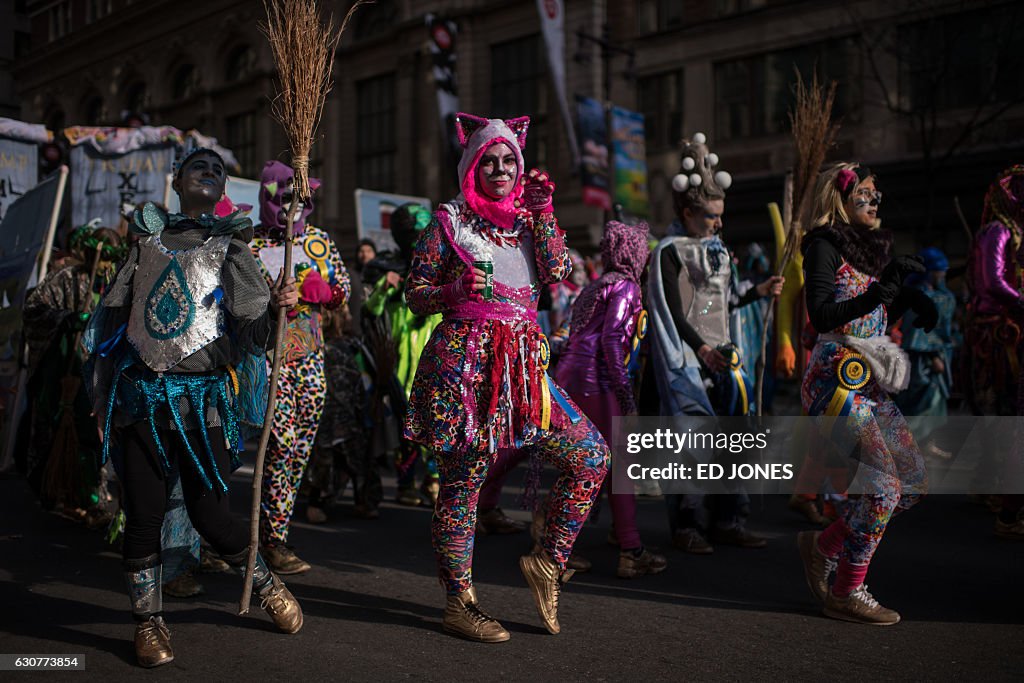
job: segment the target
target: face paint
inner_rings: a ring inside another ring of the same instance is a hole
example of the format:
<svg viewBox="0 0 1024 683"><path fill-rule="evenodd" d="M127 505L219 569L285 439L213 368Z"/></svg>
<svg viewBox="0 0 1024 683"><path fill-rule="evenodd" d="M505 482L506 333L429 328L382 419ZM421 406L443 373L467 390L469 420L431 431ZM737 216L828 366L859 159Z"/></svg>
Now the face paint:
<svg viewBox="0 0 1024 683"><path fill-rule="evenodd" d="M851 225L865 227L874 227L877 222L877 209L881 202L882 194L875 187L873 178L869 177L854 190L847 201L845 208Z"/></svg>
<svg viewBox="0 0 1024 683"><path fill-rule="evenodd" d="M491 198L500 199L509 195L513 188L513 184L518 174L516 158L513 151L505 143L498 143L487 150L481 158L478 167L478 180L481 190Z"/></svg>

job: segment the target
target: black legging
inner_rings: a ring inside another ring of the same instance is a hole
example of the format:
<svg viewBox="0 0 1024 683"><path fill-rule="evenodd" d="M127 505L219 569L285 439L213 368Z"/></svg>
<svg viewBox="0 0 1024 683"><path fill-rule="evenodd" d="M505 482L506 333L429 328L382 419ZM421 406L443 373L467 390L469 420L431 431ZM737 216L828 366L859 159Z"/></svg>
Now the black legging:
<svg viewBox="0 0 1024 683"><path fill-rule="evenodd" d="M161 529L167 506L168 494L165 475L153 437L147 423L143 420L119 431L124 460L121 475L126 522L123 552L124 560L144 558L161 552ZM178 433L169 429L159 429L160 436L170 463L177 463L186 507L193 526L221 556L235 556L248 548L248 532L244 525L237 523L230 511L228 494L206 488ZM218 428L209 428L209 436L218 469L225 481L231 470L230 456L226 448L222 430ZM202 456L205 448L198 433L188 432L194 450Z"/></svg>

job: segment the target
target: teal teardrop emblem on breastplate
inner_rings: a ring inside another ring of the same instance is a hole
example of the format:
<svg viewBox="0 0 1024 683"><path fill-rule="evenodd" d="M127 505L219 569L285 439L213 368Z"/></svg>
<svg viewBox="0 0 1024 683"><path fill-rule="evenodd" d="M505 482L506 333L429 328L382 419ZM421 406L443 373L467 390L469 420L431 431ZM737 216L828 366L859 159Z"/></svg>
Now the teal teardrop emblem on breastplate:
<svg viewBox="0 0 1024 683"><path fill-rule="evenodd" d="M146 303L145 320L146 329L155 339L164 340L171 339L181 334L190 327L195 315L195 306L183 272L176 259L172 259L155 283Z"/></svg>

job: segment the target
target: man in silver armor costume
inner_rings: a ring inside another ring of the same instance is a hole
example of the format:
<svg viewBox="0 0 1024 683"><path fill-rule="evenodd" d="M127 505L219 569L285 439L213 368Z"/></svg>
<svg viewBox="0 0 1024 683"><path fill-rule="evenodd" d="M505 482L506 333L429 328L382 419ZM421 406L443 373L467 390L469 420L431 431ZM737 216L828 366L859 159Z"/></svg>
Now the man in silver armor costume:
<svg viewBox="0 0 1024 683"><path fill-rule="evenodd" d="M224 195L227 177L224 162L215 151L199 148L188 152L176 166L173 187L180 197L181 214L169 214L149 202L135 211L131 229L139 236L90 324L84 341L91 354L87 375L106 457L113 437L118 440L123 454L122 485L126 521L123 550L124 569L136 625L135 646L138 663L146 668L166 664L174 659L162 613L160 535L167 502L167 473L177 464L186 506L194 527L228 563L244 572L249 546L248 529L230 514L227 480L241 447L238 411L247 398L239 394L236 367L273 345L276 311L293 306L298 299L293 279L280 278L270 291L247 244L252 235L252 223L238 212L219 218L214 209ZM253 589L280 630L293 634L302 627L302 610L290 592L258 556Z"/></svg>
<svg viewBox="0 0 1024 683"><path fill-rule="evenodd" d="M720 237L726 189L731 185L731 176L723 170L714 171L719 158L707 149L705 136L699 132L683 144L679 174L671 181L676 218L652 256L648 295L653 334L652 355L663 415L737 416L751 414L753 392L735 341L738 321L732 314L735 309L781 292L783 277L774 276L738 297L731 253ZM696 492L688 495L666 495L674 546L692 554L711 554L713 549L704 536L709 531L713 541L750 548L764 547L767 541L744 528L746 494L739 493L706 497ZM701 532L697 516L701 501L711 510L706 532Z"/></svg>

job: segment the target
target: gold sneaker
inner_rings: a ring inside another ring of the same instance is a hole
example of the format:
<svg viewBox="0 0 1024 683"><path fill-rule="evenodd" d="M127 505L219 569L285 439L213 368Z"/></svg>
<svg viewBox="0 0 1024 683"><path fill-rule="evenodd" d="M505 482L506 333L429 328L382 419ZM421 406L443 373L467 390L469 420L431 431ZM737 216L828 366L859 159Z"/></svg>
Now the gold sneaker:
<svg viewBox="0 0 1024 683"><path fill-rule="evenodd" d="M803 564L807 585L815 599L820 603L825 603L829 588L828 577L837 567L836 561L824 555L818 548L818 542L821 532L804 531L797 535L798 548Z"/></svg>
<svg viewBox="0 0 1024 683"><path fill-rule="evenodd" d="M507 642L510 638L509 632L495 619L481 610L478 603L475 588L471 588L462 593L448 596L443 621L443 629L447 632L452 633L471 640L487 643Z"/></svg>
<svg viewBox="0 0 1024 683"><path fill-rule="evenodd" d="M304 619L302 610L297 600L278 577L274 576L272 580L272 585L260 594L261 600L261 606L273 620L278 629L285 633L292 634L297 633L303 625Z"/></svg>
<svg viewBox="0 0 1024 683"><path fill-rule="evenodd" d="M900 621L900 615L895 611L881 606L867 590L867 584L862 584L846 598L838 598L829 590L826 598L823 612L827 616L840 620L871 625L883 626L894 625Z"/></svg>
<svg viewBox="0 0 1024 683"><path fill-rule="evenodd" d="M528 528L526 524L507 516L499 506L478 514L476 533L500 535L504 535L521 532Z"/></svg>
<svg viewBox="0 0 1024 683"><path fill-rule="evenodd" d="M170 645L170 633L162 617L154 616L137 625L134 637L135 651L139 665L146 668L151 668L172 662L175 658Z"/></svg>
<svg viewBox="0 0 1024 683"><path fill-rule="evenodd" d="M667 568L667 560L664 556L652 552L645 548L639 556L634 556L633 552L628 550L620 552L616 574L620 578L630 579L649 574L657 574Z"/></svg>
<svg viewBox="0 0 1024 683"><path fill-rule="evenodd" d="M271 570L277 575L291 575L303 573L311 569L311 565L297 556L292 549L282 544L264 546L262 553Z"/></svg>
<svg viewBox="0 0 1024 683"><path fill-rule="evenodd" d="M569 569L560 573L558 566L543 553L532 553L520 558L519 564L522 572L532 592L537 609L546 628L552 634L559 634L560 627L557 617L559 599L562 585L570 579L575 570Z"/></svg>

